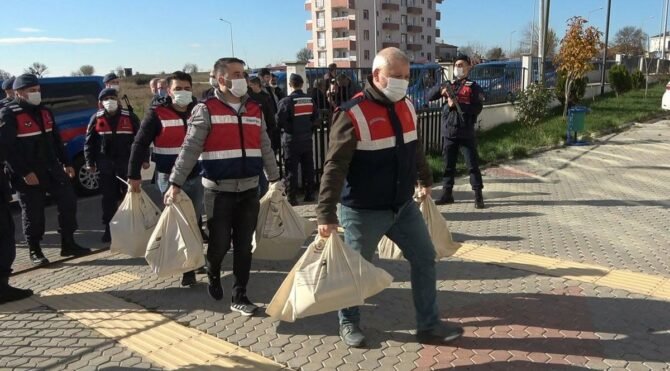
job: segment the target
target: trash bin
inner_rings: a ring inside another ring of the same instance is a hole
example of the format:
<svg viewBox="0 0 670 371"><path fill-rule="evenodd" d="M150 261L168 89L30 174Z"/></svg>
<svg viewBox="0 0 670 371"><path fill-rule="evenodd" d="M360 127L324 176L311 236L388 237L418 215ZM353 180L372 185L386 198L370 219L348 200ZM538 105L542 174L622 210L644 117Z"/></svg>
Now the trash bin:
<svg viewBox="0 0 670 371"><path fill-rule="evenodd" d="M585 116L589 109L583 106L576 106L568 109L568 131L575 132L584 131L585 123Z"/></svg>

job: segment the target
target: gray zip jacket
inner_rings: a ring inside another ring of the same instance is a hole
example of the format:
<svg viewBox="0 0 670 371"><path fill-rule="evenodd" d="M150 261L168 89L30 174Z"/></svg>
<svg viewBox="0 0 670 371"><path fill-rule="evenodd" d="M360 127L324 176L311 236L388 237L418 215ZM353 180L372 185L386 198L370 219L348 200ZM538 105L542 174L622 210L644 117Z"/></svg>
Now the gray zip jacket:
<svg viewBox="0 0 670 371"><path fill-rule="evenodd" d="M169 179L171 184L182 187L203 151L204 144L211 130L211 117L207 107L204 103L199 103L193 109L188 125L186 137ZM225 192L243 192L258 187L259 181L259 175L247 178L237 179L229 179L214 181L202 177L202 183L205 188ZM272 149L270 140L267 134L265 118L263 116L261 126L261 153L266 177L272 182L279 180L280 176L274 153ZM240 114L244 112L248 94L241 98ZM227 105L222 93L216 88L215 97Z"/></svg>

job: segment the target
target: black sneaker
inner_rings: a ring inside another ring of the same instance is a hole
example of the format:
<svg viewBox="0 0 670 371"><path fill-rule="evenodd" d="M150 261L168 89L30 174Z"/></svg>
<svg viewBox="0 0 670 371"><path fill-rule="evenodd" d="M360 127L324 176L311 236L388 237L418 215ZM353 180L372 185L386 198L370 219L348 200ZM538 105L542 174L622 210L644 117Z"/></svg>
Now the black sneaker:
<svg viewBox="0 0 670 371"><path fill-rule="evenodd" d="M452 191L450 190L445 190L441 196L435 203L437 205L441 205L452 204L455 202Z"/></svg>
<svg viewBox="0 0 670 371"><path fill-rule="evenodd" d="M365 337L360 327L356 324L342 324L339 329L339 333L342 340L347 346L355 348L359 348L365 346Z"/></svg>
<svg viewBox="0 0 670 371"><path fill-rule="evenodd" d="M8 285L0 288L0 304L8 303L9 302L21 300L29 297L33 295L33 291L29 289L24 289L16 288Z"/></svg>
<svg viewBox="0 0 670 371"><path fill-rule="evenodd" d="M478 209L484 209L485 207L482 191L480 189L479 191L475 191L475 208Z"/></svg>
<svg viewBox="0 0 670 371"><path fill-rule="evenodd" d="M221 285L221 280L219 275L214 276L208 273L209 282L208 287L208 293L213 299L218 301L223 299L223 289Z"/></svg>
<svg viewBox="0 0 670 371"><path fill-rule="evenodd" d="M184 272L181 283L181 286L186 287L194 286L197 282L196 277L196 272L194 271Z"/></svg>
<svg viewBox="0 0 670 371"><path fill-rule="evenodd" d="M42 266L48 264L49 264L49 260L45 257L41 249L42 248L33 249L31 248L29 253L30 255L30 259L33 266Z"/></svg>
<svg viewBox="0 0 670 371"><path fill-rule="evenodd" d="M418 342L422 344L437 345L441 345L446 344L459 338L463 335L464 331L462 327L455 327L443 325L440 325L434 329L423 331L417 331L416 336Z"/></svg>
<svg viewBox="0 0 670 371"><path fill-rule="evenodd" d="M259 308L258 306L252 303L246 296L242 296L242 297L236 300L234 298L230 308L231 310L239 313L244 316L253 316Z"/></svg>
<svg viewBox="0 0 670 371"><path fill-rule="evenodd" d="M61 249L60 256L64 257L69 256L83 256L91 253L91 249L83 247L76 243L72 236L65 237L64 235L61 239Z"/></svg>

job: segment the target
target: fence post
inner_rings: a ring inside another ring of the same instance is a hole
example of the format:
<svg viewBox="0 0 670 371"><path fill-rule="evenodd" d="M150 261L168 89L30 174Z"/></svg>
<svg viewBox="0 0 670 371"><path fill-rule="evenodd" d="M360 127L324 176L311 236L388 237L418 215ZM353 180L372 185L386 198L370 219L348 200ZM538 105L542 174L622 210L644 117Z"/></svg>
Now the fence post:
<svg viewBox="0 0 670 371"><path fill-rule="evenodd" d="M526 90L530 85L533 81L534 72L533 69L533 58L531 54L524 54L521 56L522 60L522 90Z"/></svg>
<svg viewBox="0 0 670 371"><path fill-rule="evenodd" d="M307 63L302 61L290 61L288 62L284 62L286 66L286 78L287 94L292 94L293 90L290 85L288 80L289 80L291 74L297 74L302 76L307 85L307 81L306 68Z"/></svg>

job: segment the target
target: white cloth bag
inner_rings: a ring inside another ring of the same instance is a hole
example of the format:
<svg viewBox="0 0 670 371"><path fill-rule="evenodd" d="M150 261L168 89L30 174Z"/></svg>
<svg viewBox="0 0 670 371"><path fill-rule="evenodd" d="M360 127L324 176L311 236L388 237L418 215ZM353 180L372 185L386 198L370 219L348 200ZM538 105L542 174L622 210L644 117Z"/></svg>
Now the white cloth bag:
<svg viewBox="0 0 670 371"><path fill-rule="evenodd" d="M363 305L366 298L370 297L382 291L392 283L393 278L390 274L368 262L359 254L346 245L336 233L332 233L328 239L323 239L318 236L291 271L267 307L266 311L270 316L285 321L292 322L297 319L329 312L352 306Z"/></svg>
<svg viewBox="0 0 670 371"><path fill-rule="evenodd" d="M436 260L451 256L460 248L461 244L453 241L451 234L448 228L447 223L439 211L434 201L428 195L420 204L420 210L427 225L429 233L435 249L436 255ZM400 260L404 259L402 252L398 246L392 241L388 237L384 236L380 241L378 245L378 254L381 259Z"/></svg>
<svg viewBox="0 0 670 371"><path fill-rule="evenodd" d="M253 259L276 260L289 260L295 258L307 239L316 228L316 223L300 216L289 203L282 190L273 184L261 200L257 225L252 244Z"/></svg>
<svg viewBox="0 0 670 371"><path fill-rule="evenodd" d="M196 214L191 200L184 192L180 192L171 204L166 207L163 212L146 248L146 260L154 273L161 277L184 273L202 267L205 263L202 238L198 226Z"/></svg>
<svg viewBox="0 0 670 371"><path fill-rule="evenodd" d="M155 226L156 226L160 217L161 211L143 190L138 193L134 192L128 192L122 202L117 211L111 220L109 226L112 239L110 248L112 252L131 256L132 257L144 257L147 245Z"/></svg>

